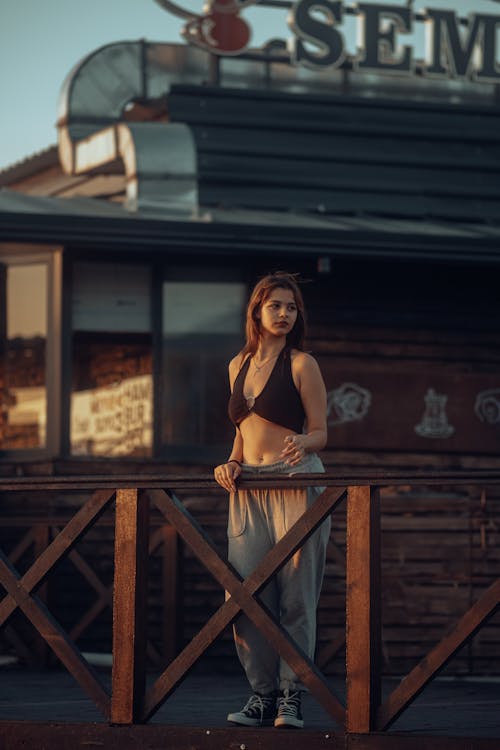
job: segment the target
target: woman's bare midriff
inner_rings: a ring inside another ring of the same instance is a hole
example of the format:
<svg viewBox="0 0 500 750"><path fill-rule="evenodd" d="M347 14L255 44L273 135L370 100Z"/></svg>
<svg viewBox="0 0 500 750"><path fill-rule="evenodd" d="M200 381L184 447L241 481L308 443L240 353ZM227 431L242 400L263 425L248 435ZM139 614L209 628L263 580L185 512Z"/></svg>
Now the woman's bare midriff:
<svg viewBox="0 0 500 750"><path fill-rule="evenodd" d="M252 413L240 423L239 427L243 441L243 462L248 464L259 465L271 464L281 460L280 455L285 445L284 440L287 435L292 435L296 434L294 431L266 420L254 413Z"/></svg>

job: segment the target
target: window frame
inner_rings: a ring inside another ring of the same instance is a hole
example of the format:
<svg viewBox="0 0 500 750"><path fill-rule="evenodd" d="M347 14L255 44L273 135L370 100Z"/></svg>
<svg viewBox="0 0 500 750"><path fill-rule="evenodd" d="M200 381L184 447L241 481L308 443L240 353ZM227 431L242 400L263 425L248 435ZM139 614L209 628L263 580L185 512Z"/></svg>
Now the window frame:
<svg viewBox="0 0 500 750"><path fill-rule="evenodd" d="M122 258L117 258L116 254L74 251L67 249L65 257L63 288L63 305L65 325L63 331L62 347L63 355L63 379L61 393L62 415L63 413L61 444L61 459L77 463L102 462L120 463L137 461L148 462L156 459L156 406L155 361L157 357L155 350L155 263L151 256L126 255ZM108 455L79 455L71 453L71 416L73 357L73 340L74 330L73 326L74 272L78 263L90 263L96 265L115 265L140 266L148 268L149 284L149 302L152 369L153 390L152 395L152 428L151 455L142 457L127 455L116 456Z"/></svg>
<svg viewBox="0 0 500 750"><path fill-rule="evenodd" d="M80 249L55 245L0 242L0 263L18 265L45 263L47 267L47 326L45 371L46 403L46 441L44 447L12 450L0 448L0 462L13 462L20 463L58 459L82 464L94 461L126 462L137 460L132 456L75 456L71 454L70 433L70 415L72 368L72 307L73 291L72 276L75 263L85 261L109 263L119 262L114 253L84 252ZM129 255L126 259L127 264L147 265L150 270L150 298L153 393L152 401L153 417L152 457L140 460L170 463L207 464L219 459L222 451L229 446L225 443L214 445L163 445L161 400L162 394L163 342L163 281L194 281L200 283L210 281L240 283L245 289L243 308L247 300L249 285L248 274L244 266L230 265L218 258L209 267L206 257L191 258L188 264L164 255L146 252L143 256ZM241 344L244 336L244 308L242 318Z"/></svg>
<svg viewBox="0 0 500 750"><path fill-rule="evenodd" d="M47 270L47 326L45 360L46 418L46 438L44 447L21 449L11 449L0 447L0 460L24 461L52 459L60 454L61 438L61 379L62 365L61 346L62 324L62 248L58 246L18 245L14 243L0 245L0 263L5 266L19 266L36 264L46 264Z"/></svg>
<svg viewBox="0 0 500 750"><path fill-rule="evenodd" d="M157 345L154 350L157 360L158 376L155 380L155 403L158 407L155 411L154 433L156 438L155 455L168 463L209 464L219 461L230 448L232 441L213 444L163 444L162 414L163 400L162 375L164 367L163 326L163 283L179 282L208 283L212 282L241 284L244 289L243 304L241 312L241 347L244 342L244 334L245 312L249 288L247 275L242 267L222 265L208 266L205 258L194 266L184 266L180 264L168 265L164 262L159 265L159 273L155 274L158 293L156 315L154 319L156 327ZM215 334L202 334L208 339ZM237 353L236 349L231 356Z"/></svg>

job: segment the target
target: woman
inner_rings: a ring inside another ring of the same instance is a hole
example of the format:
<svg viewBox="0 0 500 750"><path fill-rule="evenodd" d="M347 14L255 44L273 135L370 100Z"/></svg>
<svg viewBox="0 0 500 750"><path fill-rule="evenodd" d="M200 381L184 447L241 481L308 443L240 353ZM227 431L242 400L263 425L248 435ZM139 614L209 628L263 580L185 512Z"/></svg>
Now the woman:
<svg viewBox="0 0 500 750"><path fill-rule="evenodd" d="M264 556L290 528L322 490L322 488L237 490L236 481L239 476L246 478L275 473L291 474L325 471L316 452L324 447L327 438L326 415L326 390L318 365L313 357L303 351L305 320L303 298L294 277L282 272L265 276L253 290L247 309L245 347L229 364L230 393L229 414L237 429L229 460L214 469L215 480L230 493L228 533L229 560L242 577L248 577ZM227 716L229 723L250 726L304 727L301 712L301 686L296 676L247 617L242 615L235 621L234 632L236 650L253 692L243 709ZM313 660L316 634L316 609L322 582L330 524L329 518L281 570L262 592L261 599L306 654Z"/></svg>

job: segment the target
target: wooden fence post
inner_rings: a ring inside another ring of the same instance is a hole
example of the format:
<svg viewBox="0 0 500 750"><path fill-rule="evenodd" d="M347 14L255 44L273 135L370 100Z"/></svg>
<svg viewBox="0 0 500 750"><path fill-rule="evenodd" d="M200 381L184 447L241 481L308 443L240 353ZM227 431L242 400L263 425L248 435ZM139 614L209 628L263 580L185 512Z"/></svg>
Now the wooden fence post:
<svg viewBox="0 0 500 750"><path fill-rule="evenodd" d="M379 491L368 486L353 486L348 488L347 525L346 619L346 658L347 662L346 687L347 698L346 717L346 728L348 733L368 733L375 728L377 711L380 704L381 633L380 536L380 510Z"/></svg>
<svg viewBox="0 0 500 750"><path fill-rule="evenodd" d="M113 650L111 724L131 724L137 722L141 714L145 691L147 573L149 521L149 500L146 493L139 494L137 489L125 489L116 491L116 513L113 604Z"/></svg>

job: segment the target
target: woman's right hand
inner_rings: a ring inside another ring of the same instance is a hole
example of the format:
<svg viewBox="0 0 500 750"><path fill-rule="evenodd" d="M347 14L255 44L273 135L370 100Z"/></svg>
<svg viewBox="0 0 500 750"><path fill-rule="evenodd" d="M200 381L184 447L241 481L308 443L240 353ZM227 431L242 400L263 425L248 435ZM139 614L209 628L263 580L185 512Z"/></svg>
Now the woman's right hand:
<svg viewBox="0 0 500 750"><path fill-rule="evenodd" d="M235 461L228 461L228 462L217 466L214 470L214 477L218 484L229 492L236 492L236 486L235 481L241 473L241 466Z"/></svg>

